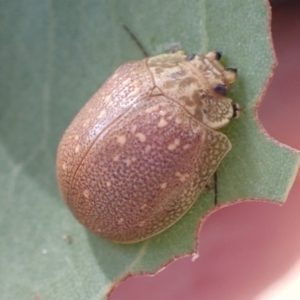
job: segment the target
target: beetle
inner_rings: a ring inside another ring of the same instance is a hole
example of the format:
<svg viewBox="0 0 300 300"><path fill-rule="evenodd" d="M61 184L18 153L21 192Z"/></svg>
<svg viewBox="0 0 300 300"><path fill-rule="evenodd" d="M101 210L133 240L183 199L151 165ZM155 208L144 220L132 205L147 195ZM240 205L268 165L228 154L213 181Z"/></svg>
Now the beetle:
<svg viewBox="0 0 300 300"><path fill-rule="evenodd" d="M84 106L67 129L59 144L57 155L57 175L61 194L75 217L92 232L111 241L121 243L131 243L141 241L162 232L183 216L199 196L215 172L220 163L231 148L231 144L227 136L216 130L229 123L230 119L238 117L240 107L225 96L236 78L236 69L223 67L219 61L221 52L210 52L205 55L186 55L182 50L177 52L150 57L137 61L131 61L120 66Z"/></svg>

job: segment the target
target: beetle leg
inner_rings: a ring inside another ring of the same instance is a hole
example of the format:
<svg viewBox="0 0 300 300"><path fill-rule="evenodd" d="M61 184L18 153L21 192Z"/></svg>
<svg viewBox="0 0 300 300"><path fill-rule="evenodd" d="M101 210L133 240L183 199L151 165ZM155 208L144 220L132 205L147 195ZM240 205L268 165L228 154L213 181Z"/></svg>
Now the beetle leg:
<svg viewBox="0 0 300 300"><path fill-rule="evenodd" d="M218 195L217 182L217 172L215 172L214 175L214 203L216 207L218 201L217 200Z"/></svg>
<svg viewBox="0 0 300 300"><path fill-rule="evenodd" d="M214 204L217 205L217 197L218 193L217 184L217 172L215 172L213 176L205 186L204 188L206 192L210 192L210 191L214 190Z"/></svg>

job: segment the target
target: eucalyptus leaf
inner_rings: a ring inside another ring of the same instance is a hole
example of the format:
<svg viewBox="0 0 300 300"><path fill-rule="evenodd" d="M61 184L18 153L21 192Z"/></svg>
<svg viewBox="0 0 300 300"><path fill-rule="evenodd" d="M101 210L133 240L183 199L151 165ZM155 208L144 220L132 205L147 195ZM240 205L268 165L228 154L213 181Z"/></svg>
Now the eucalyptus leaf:
<svg viewBox="0 0 300 300"><path fill-rule="evenodd" d="M204 53L211 50L223 51L223 64L238 68L238 78L228 96L245 108L241 118L233 121L223 130L232 142L233 148L223 161L218 172L219 204L250 199L268 199L275 202L283 202L294 179L299 162L298 153L268 138L259 127L255 109L265 89L275 63L269 31L269 11L265 1L214 0L166 1L126 0L121 1L87 0L59 1L32 0L20 1L0 0L0 168L0 283L0 299L7 299L82 299L104 299L114 284L129 274L157 271L159 267L176 257L196 251L196 238L201 218L214 206L214 191L205 192L183 218L168 230L146 241L130 245L115 244L95 236L82 227L74 218L62 200L57 187L55 172L56 147L65 129L79 110L112 72L125 61L143 58L143 53L121 25L126 24L151 56L170 50L170 46L179 46L188 53Z"/></svg>

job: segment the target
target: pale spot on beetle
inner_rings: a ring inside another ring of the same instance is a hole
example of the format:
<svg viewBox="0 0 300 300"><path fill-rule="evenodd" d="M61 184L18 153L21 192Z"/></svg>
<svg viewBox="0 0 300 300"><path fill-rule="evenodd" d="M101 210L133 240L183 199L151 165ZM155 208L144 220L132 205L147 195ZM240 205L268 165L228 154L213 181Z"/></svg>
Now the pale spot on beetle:
<svg viewBox="0 0 300 300"><path fill-rule="evenodd" d="M145 152L148 153L150 152L151 148L150 144L149 146L148 144L145 148Z"/></svg>
<svg viewBox="0 0 300 300"><path fill-rule="evenodd" d="M175 174L176 178L177 176L180 182L185 182L190 175L188 173L184 174L179 173L181 172L176 172Z"/></svg>
<svg viewBox="0 0 300 300"><path fill-rule="evenodd" d="M130 166L132 162L134 162L138 159L135 157L130 157L132 158L128 158L124 159L124 163L125 162L127 166Z"/></svg>
<svg viewBox="0 0 300 300"><path fill-rule="evenodd" d="M128 86L131 82L131 78L126 78L122 83L125 87Z"/></svg>
<svg viewBox="0 0 300 300"><path fill-rule="evenodd" d="M190 144L187 144L183 146L183 149L186 150L192 147L191 146Z"/></svg>
<svg viewBox="0 0 300 300"><path fill-rule="evenodd" d="M136 133L135 135L139 140L141 142L145 142L146 141L146 137L145 134L144 134L140 132Z"/></svg>
<svg viewBox="0 0 300 300"><path fill-rule="evenodd" d="M104 108L99 114L97 118L100 119L105 115L106 111Z"/></svg>
<svg viewBox="0 0 300 300"><path fill-rule="evenodd" d="M62 165L62 169L65 171L67 168L67 164L64 162Z"/></svg>
<svg viewBox="0 0 300 300"><path fill-rule="evenodd" d="M175 120L176 125L177 124L181 124L182 123L182 119L180 117L176 117Z"/></svg>
<svg viewBox="0 0 300 300"><path fill-rule="evenodd" d="M128 158L123 161L125 162L127 166L130 166L131 164L131 160Z"/></svg>
<svg viewBox="0 0 300 300"><path fill-rule="evenodd" d="M159 108L159 106L157 105L153 106L152 106L146 109L145 112L145 113L149 114L158 110Z"/></svg>
<svg viewBox="0 0 300 300"><path fill-rule="evenodd" d="M135 133L136 129L137 129L137 125L133 125L131 128L131 132L134 133Z"/></svg>
<svg viewBox="0 0 300 300"><path fill-rule="evenodd" d="M166 189L167 185L167 182L165 182L161 184L160 187L162 189Z"/></svg>
<svg viewBox="0 0 300 300"><path fill-rule="evenodd" d="M106 96L105 95L104 102L104 103L108 103L111 99L111 95L110 94Z"/></svg>
<svg viewBox="0 0 300 300"><path fill-rule="evenodd" d="M113 161L117 162L118 160L119 162L120 156L118 153L117 156L116 154L113 158Z"/></svg>
<svg viewBox="0 0 300 300"><path fill-rule="evenodd" d="M139 228L140 227L143 227L144 226L146 221L144 220L138 223Z"/></svg>
<svg viewBox="0 0 300 300"><path fill-rule="evenodd" d="M117 141L117 143L121 146L122 146L126 143L126 139L127 140L125 135L121 135L116 137Z"/></svg>
<svg viewBox="0 0 300 300"><path fill-rule="evenodd" d="M77 141L79 138L79 136L77 134L74 139Z"/></svg>
<svg viewBox="0 0 300 300"><path fill-rule="evenodd" d="M90 191L86 189L86 190L83 191L83 196L87 199L89 199L90 193Z"/></svg>
<svg viewBox="0 0 300 300"><path fill-rule="evenodd" d="M147 206L147 204L143 204L140 208L142 210L144 210Z"/></svg>
<svg viewBox="0 0 300 300"><path fill-rule="evenodd" d="M164 116L168 113L166 111L162 110L160 112L159 110L159 114L162 116Z"/></svg>
<svg viewBox="0 0 300 300"><path fill-rule="evenodd" d="M88 125L90 121L88 118L83 124L83 126L85 129Z"/></svg>
<svg viewBox="0 0 300 300"><path fill-rule="evenodd" d="M180 144L180 139L176 138L173 143L169 144L167 148L168 148L168 150L172 151L176 149Z"/></svg>
<svg viewBox="0 0 300 300"><path fill-rule="evenodd" d="M157 126L158 128L162 128L168 125L168 122L163 118L161 118L158 123Z"/></svg>
<svg viewBox="0 0 300 300"><path fill-rule="evenodd" d="M123 218L119 218L121 219L117 219L119 220L117 221L119 225L123 223L124 221L124 219Z"/></svg>
<svg viewBox="0 0 300 300"><path fill-rule="evenodd" d="M78 153L80 149L80 145L78 144L75 148L75 153Z"/></svg>
<svg viewBox="0 0 300 300"><path fill-rule="evenodd" d="M109 181L107 181L106 184L107 187L111 187L111 182Z"/></svg>

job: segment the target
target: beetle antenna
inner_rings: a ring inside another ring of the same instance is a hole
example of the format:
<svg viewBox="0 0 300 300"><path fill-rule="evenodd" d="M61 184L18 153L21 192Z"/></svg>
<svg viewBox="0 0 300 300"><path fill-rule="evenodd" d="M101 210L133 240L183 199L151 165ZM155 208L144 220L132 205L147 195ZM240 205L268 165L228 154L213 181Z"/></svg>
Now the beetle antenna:
<svg viewBox="0 0 300 300"><path fill-rule="evenodd" d="M148 57L149 55L143 46L137 38L129 28L124 24L122 25L125 30L135 42L142 52L145 57Z"/></svg>
<svg viewBox="0 0 300 300"><path fill-rule="evenodd" d="M217 172L215 172L214 175L214 204L217 205L218 199L217 201L218 196L217 181Z"/></svg>

